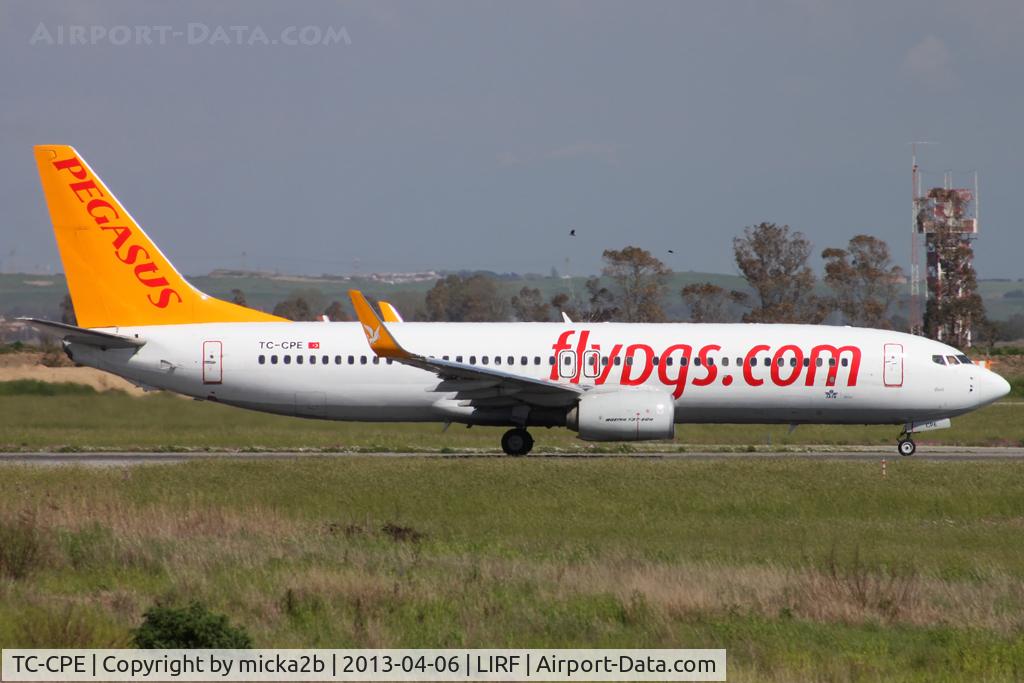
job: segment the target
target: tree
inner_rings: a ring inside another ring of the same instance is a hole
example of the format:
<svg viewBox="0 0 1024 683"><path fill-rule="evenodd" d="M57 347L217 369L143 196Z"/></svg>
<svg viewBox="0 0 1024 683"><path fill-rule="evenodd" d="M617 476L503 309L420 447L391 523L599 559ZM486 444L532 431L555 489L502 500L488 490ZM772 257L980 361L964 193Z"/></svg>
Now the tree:
<svg viewBox="0 0 1024 683"><path fill-rule="evenodd" d="M302 296L293 296L278 303L273 310L274 315L294 321L312 321L317 318L312 312L309 304Z"/></svg>
<svg viewBox="0 0 1024 683"><path fill-rule="evenodd" d="M763 222L756 226L745 228L744 235L733 239L735 259L738 267L757 296L757 305L742 317L745 322L821 323L828 313L827 304L814 294L815 275L807 263L812 245L799 230L791 234L789 226Z"/></svg>
<svg viewBox="0 0 1024 683"><path fill-rule="evenodd" d="M622 320L628 322L661 322L665 320L665 314L661 304L671 272L662 262L647 251L635 246L628 246L620 250L604 250L602 257L605 262L602 274L616 284L618 291L613 293L612 297L621 315Z"/></svg>
<svg viewBox="0 0 1024 683"><path fill-rule="evenodd" d="M833 291L833 304L845 317L850 324L867 327L890 329L891 325L887 314L898 295L899 282L903 274L901 269L891 263L889 249L886 242L875 237L861 234L850 239L847 249L829 248L822 251L822 257L825 261L825 282Z"/></svg>
<svg viewBox="0 0 1024 683"><path fill-rule="evenodd" d="M948 227L934 229L929 244L935 251L943 275L938 290L929 296L924 313L924 335L958 348L966 348L972 346L971 329L986 325L986 314L982 298L977 292L977 277L972 262L973 255L969 244L963 241L957 231Z"/></svg>
<svg viewBox="0 0 1024 683"><path fill-rule="evenodd" d="M736 319L730 314L731 304L745 304L748 298L747 294L735 290L729 291L719 286L709 282L691 283L681 289L681 295L690 311L690 318L692 322L702 323L725 322Z"/></svg>
<svg viewBox="0 0 1024 683"><path fill-rule="evenodd" d="M246 297L243 291L236 288L231 290L231 296L232 294L231 302L237 305L242 306L247 306Z"/></svg>
<svg viewBox="0 0 1024 683"><path fill-rule="evenodd" d="M348 307L335 299L324 311L323 314L331 321L350 321L352 319L348 311Z"/></svg>
<svg viewBox="0 0 1024 683"><path fill-rule="evenodd" d="M545 302L539 289L523 286L519 293L511 298L510 303L514 313L521 322L533 321L542 322L549 321L551 316L551 304Z"/></svg>
<svg viewBox="0 0 1024 683"><path fill-rule="evenodd" d="M500 297L494 279L482 274L467 276L453 274L437 282L426 294L426 308L428 319L435 321L464 321L469 322L502 321L508 319L508 301Z"/></svg>
<svg viewBox="0 0 1024 683"><path fill-rule="evenodd" d="M73 325L77 325L77 319L73 303L70 294L66 294L61 301L60 306L60 319L64 324Z"/></svg>
<svg viewBox="0 0 1024 683"><path fill-rule="evenodd" d="M566 293L559 293L552 297L550 304L555 311L567 314L574 322L604 322L616 319L619 309L615 303L615 296L611 290L602 285L600 278L592 277L585 282L586 298L579 297L575 292L571 295Z"/></svg>

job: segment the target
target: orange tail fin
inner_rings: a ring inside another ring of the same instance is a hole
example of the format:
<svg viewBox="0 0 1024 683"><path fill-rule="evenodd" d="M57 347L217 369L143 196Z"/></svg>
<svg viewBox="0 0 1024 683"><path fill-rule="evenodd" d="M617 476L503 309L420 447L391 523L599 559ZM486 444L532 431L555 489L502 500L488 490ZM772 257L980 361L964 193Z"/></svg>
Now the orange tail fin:
<svg viewBox="0 0 1024 683"><path fill-rule="evenodd" d="M214 322L284 321L278 317L210 297L196 289L183 278L73 147L61 145L35 146L35 156L78 323L89 328Z"/></svg>

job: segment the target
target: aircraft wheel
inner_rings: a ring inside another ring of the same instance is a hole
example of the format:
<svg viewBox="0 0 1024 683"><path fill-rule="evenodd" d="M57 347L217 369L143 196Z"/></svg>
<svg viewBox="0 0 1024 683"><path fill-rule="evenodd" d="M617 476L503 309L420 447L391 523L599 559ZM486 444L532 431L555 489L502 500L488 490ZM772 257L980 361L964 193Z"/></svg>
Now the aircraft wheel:
<svg viewBox="0 0 1024 683"><path fill-rule="evenodd" d="M503 436L501 442L502 449L507 455L516 456L520 456L528 454L534 445L534 441L531 435L525 429L515 428L506 432Z"/></svg>
<svg viewBox="0 0 1024 683"><path fill-rule="evenodd" d="M898 440L898 450L901 456L910 456L914 454L916 450L916 445L910 438Z"/></svg>

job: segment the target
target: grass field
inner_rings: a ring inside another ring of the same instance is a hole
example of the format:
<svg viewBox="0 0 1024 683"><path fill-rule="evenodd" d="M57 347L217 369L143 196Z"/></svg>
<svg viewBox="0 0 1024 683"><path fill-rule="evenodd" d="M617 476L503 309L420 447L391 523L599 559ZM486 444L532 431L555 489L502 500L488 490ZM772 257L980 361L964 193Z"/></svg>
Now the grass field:
<svg viewBox="0 0 1024 683"><path fill-rule="evenodd" d="M1024 470L1011 463L895 461L884 480L874 462L733 459L706 461L617 458L529 459L479 458L387 459L368 457L265 462L228 459L128 468L42 468L3 466L0 474L0 646L115 646L125 644L147 606L199 600L248 628L257 646L515 647L727 647L731 680L1018 680L1024 677Z"/></svg>
<svg viewBox="0 0 1024 683"><path fill-rule="evenodd" d="M376 424L327 422L261 414L206 402L196 402L161 393L137 398L117 392L94 393L89 387L22 381L0 383L0 450L53 450L76 451L107 450L311 450L378 452L383 451L500 452L499 439L504 429L454 426L443 432L438 424ZM788 426L744 425L682 425L677 427L676 441L635 444L587 444L565 429L537 429L535 453L583 452L588 453L696 450L704 446L742 450L748 447L782 449L813 445L894 445L900 428L893 426L802 426L790 433ZM921 433L918 444L985 445L1024 445L1024 402L1003 402L953 420L953 429Z"/></svg>

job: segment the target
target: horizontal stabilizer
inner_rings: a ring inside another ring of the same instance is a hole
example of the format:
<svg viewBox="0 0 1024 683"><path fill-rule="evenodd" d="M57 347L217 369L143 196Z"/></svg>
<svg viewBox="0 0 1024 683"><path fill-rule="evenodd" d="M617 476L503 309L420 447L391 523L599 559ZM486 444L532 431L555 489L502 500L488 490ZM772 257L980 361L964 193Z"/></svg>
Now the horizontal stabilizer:
<svg viewBox="0 0 1024 683"><path fill-rule="evenodd" d="M53 321L49 321L30 318L17 318L17 320L31 324L35 327L58 336L66 342L93 346L105 349L128 348L138 348L146 344L145 340L90 329Z"/></svg>

